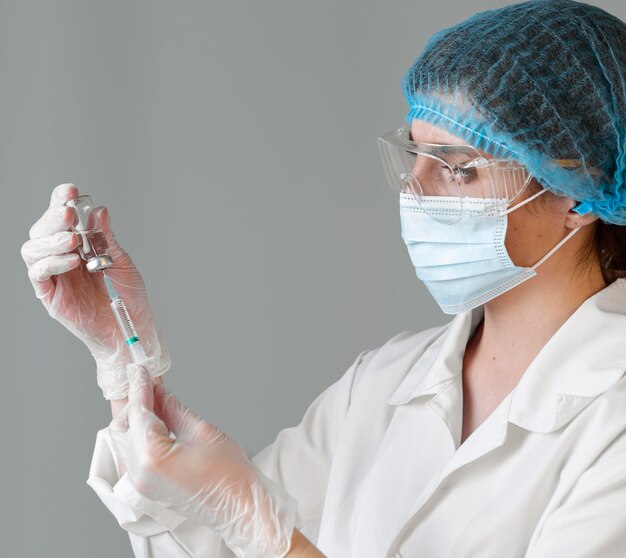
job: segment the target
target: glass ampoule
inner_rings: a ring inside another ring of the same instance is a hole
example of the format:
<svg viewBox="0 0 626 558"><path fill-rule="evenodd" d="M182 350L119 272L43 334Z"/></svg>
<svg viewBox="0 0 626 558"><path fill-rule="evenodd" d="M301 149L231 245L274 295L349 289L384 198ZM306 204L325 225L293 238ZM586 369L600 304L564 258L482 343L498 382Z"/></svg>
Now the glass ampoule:
<svg viewBox="0 0 626 558"><path fill-rule="evenodd" d="M75 208L76 218L71 230L81 237L78 247L79 253L82 259L86 260L86 267L89 272L101 271L112 266L113 262L111 257L108 253L109 249L104 232L98 227L93 213L94 205L90 195L81 195L66 202L65 205Z"/></svg>

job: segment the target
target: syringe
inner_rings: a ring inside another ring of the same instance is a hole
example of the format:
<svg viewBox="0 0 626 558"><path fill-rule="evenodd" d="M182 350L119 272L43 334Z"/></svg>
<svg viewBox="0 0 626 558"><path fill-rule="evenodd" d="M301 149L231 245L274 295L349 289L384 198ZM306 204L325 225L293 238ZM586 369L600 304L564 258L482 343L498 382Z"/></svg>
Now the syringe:
<svg viewBox="0 0 626 558"><path fill-rule="evenodd" d="M108 276L103 271L104 281L111 301L110 305L117 322L120 330L131 353L132 358L135 363L144 364L149 360L142 346L124 303L114 288Z"/></svg>

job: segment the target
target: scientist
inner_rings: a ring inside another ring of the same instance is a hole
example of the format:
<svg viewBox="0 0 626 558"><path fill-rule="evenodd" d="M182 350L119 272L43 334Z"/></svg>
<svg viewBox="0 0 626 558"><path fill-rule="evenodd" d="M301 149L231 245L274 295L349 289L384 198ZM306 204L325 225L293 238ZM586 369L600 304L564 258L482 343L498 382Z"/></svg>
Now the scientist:
<svg viewBox="0 0 626 558"><path fill-rule="evenodd" d="M402 126L377 140L389 181L398 193L402 237L415 271L445 313L455 316L445 325L416 333L403 331L379 347L361 352L346 372L314 400L298 425L280 431L273 443L249 460L234 440L184 406L163 385L161 376L171 366L167 346L150 310L141 276L114 236L105 207L97 213L112 250L111 280L129 307L153 364L145 368L131 364L110 312L101 278L88 274L75 252L76 236L67 233L74 215L62 204L79 193L75 185L63 184L53 190L50 207L32 227L22 252L36 294L50 314L84 342L95 357L98 383L112 406L114 419L97 437L88 482L129 535L136 557L424 557L620 558L626 556L626 156L626 24L601 9L569 0L522 2L479 14L434 35L401 80L409 109Z"/></svg>

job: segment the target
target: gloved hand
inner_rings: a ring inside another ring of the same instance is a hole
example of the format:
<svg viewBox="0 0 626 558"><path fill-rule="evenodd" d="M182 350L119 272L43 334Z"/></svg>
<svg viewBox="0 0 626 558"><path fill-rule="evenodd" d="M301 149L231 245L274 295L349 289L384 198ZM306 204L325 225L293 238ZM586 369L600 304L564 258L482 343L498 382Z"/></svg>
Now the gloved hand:
<svg viewBox="0 0 626 558"><path fill-rule="evenodd" d="M81 239L79 234L71 232L70 228L76 219L75 209L62 204L78 195L78 188L72 184L61 184L53 190L49 207L29 231L30 239L23 244L21 252L37 297L41 300L51 317L58 321L85 344L96 361L97 381L106 400L126 398L128 387L126 367L132 360L111 308L102 273L89 273L76 249ZM129 255L118 244L111 229L109 213L104 206L93 209L97 225L105 234L113 264L106 272L127 308L149 360L147 364L150 373L155 377L167 371L171 365L169 351L160 329L156 324L148 300L143 280Z"/></svg>
<svg viewBox="0 0 626 558"><path fill-rule="evenodd" d="M115 452L124 466L135 489L144 497L154 500L186 517L191 517L215 530L229 548L240 558L284 557L290 549L293 528L302 526L295 501L277 484L255 468L241 448L220 429L200 418L183 405L162 384L154 384L148 373L141 365L132 364L128 366L130 382L128 403L110 423L109 430ZM177 437L173 440L170 431Z"/></svg>

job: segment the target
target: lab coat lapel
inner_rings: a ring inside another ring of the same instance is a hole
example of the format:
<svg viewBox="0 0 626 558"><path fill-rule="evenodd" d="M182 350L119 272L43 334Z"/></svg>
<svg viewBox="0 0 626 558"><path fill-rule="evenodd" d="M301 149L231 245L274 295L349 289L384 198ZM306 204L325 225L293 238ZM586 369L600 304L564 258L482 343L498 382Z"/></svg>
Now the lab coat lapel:
<svg viewBox="0 0 626 558"><path fill-rule="evenodd" d="M418 492L412 506L405 514L403 520L396 524L404 526L392 540L396 540L413 516L418 513L440 487L444 481L460 468L480 458L502 446L507 439L508 427L508 420L512 398L511 394L503 400L487 419L460 445L462 425L462 359L467 341L472 331L482 317L481 310L475 310L473 314L459 319L459 324L450 330L449 345L443 344L440 352L428 374L432 382L433 376L451 377L430 389L416 390L411 395L426 395L434 390L435 396L425 402L425 406L447 426L447 437L442 435L447 443L447 451L438 451L435 457L440 461L428 471L419 471L430 474L428 483ZM444 372L433 372L437 366L448 369ZM416 425L416 430L424 432L423 425ZM413 401L409 406L419 405L419 401ZM394 400L403 401L398 395Z"/></svg>
<svg viewBox="0 0 626 558"><path fill-rule="evenodd" d="M460 443L462 423L462 362L467 342L482 319L484 309L480 307L458 315L445 327L445 332L434 341L423 354L388 400L388 404L401 406L420 396L435 396L422 403L444 423L455 447Z"/></svg>
<svg viewBox="0 0 626 558"><path fill-rule="evenodd" d="M571 420L596 398L621 378L626 370L626 277L617 280L585 301L551 338L527 369L513 392L513 398L509 420L520 427L537 432L548 433L557 430Z"/></svg>
<svg viewBox="0 0 626 558"><path fill-rule="evenodd" d="M444 385L461 374L462 360L467 342L473 331L483 317L483 306L457 315L444 327L444 331L424 352L421 357L413 366L388 400L388 404L395 405L403 405L415 398L424 395L438 394Z"/></svg>
<svg viewBox="0 0 626 558"><path fill-rule="evenodd" d="M398 525L403 525L428 499L435 489L441 474L441 465L455 459L461 434L462 414L462 387L461 376L462 360L467 340L482 318L482 307L473 311L458 315L446 326L443 334L435 338L393 393L387 403L398 406L386 432L357 503L358 513L353 540L359 541L354 555L382 555L395 534ZM378 519L378 510L386 510L385 522Z"/></svg>
<svg viewBox="0 0 626 558"><path fill-rule="evenodd" d="M511 395L508 421L528 430L547 433L560 428L618 380L626 370L626 278L620 278L586 300L549 340L526 370ZM461 379L462 359L468 339L484 313L480 307L456 316L446 327L446 332L432 344L403 380L387 402L392 405L403 405L422 395L441 394L446 382ZM445 397L428 402L432 409L443 415L442 411L447 410L454 392L446 392ZM456 417L448 414L446 419L451 433L455 433Z"/></svg>

